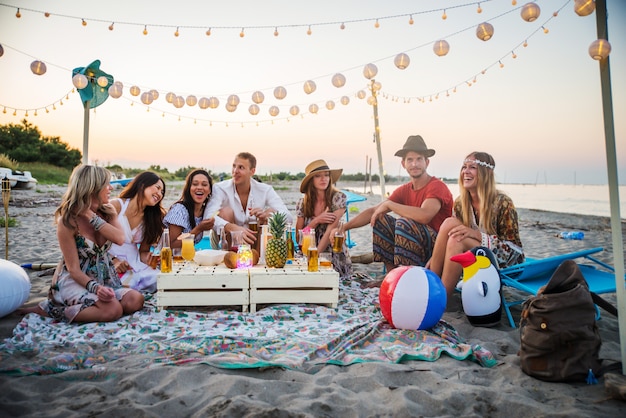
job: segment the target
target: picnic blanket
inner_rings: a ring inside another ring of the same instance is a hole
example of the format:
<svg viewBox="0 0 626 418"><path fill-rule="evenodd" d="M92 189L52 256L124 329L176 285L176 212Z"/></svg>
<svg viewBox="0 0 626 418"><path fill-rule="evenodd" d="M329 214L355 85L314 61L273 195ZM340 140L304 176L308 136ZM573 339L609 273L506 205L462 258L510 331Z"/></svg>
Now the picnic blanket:
<svg viewBox="0 0 626 418"><path fill-rule="evenodd" d="M488 368L497 364L493 354L479 345L467 345L452 326L442 320L429 331L398 330L391 327L381 314L378 303L378 289L362 289L358 283L348 280L341 282L338 309L315 305L297 304L267 305L254 314L237 311L232 307L196 311L184 310L157 310L154 299L148 299L143 310L110 323L72 324L62 323L33 314L26 315L14 330L13 336L0 343L0 373L6 375L54 374L70 370L92 369L97 376L117 366L143 368L181 365L192 362L199 362L222 368L246 368L281 367L313 373L325 364L344 365L362 362L380 362L397 363L409 360L436 361L443 353L457 360L470 360Z"/></svg>

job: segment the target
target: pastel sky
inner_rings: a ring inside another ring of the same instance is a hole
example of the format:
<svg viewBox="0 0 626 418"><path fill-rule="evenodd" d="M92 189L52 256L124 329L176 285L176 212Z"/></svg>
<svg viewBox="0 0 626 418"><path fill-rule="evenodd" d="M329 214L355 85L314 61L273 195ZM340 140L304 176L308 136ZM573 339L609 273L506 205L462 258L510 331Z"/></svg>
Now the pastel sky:
<svg viewBox="0 0 626 418"><path fill-rule="evenodd" d="M0 60L0 124L17 123L26 118L46 135L56 137L82 151L83 135L83 106L77 93L72 93L71 70L99 59L103 70L125 85L122 98L110 99L90 113L89 162L145 168L154 163L173 170L185 166L203 166L217 172L229 172L235 153L248 150L258 157L258 173L303 172L307 162L320 158L348 173L364 172L367 159L371 158L373 171L378 172L372 106L356 95L361 90L370 95L363 69L368 62L376 65L381 86L378 108L384 171L391 175L405 174L395 154L409 135L420 134L435 152L428 171L436 176L456 178L464 156L474 150L491 152L496 161L496 177L499 182L603 184L608 182L598 62L588 57L588 46L597 38L595 13L582 18L574 12L574 0L537 0L542 15L530 24L519 16L525 1L424 1L325 0L215 1L112 0L98 3L80 1L0 0L0 43L5 51ZM626 4L621 0L608 0L612 91L620 184L626 184L626 46ZM221 101L217 110L186 106L178 109L164 100L168 91L180 96L217 97ZM134 84L144 91L156 89L160 97L148 107L128 91ZM485 42L476 38L476 26L487 21L495 27L493 39ZM255 90L266 96L257 116L248 112ZM451 50L444 58L434 55L433 42L445 38ZM40 77L30 72L30 63L36 59L47 64L47 72ZM411 64L402 71L393 64L397 54L407 53ZM236 94L241 101L234 113L225 110L226 98ZM344 75L347 83L339 89L330 82L336 72ZM302 84L313 79L318 89L306 95ZM279 101L272 92L281 85L288 95ZM295 104L301 110L296 117L288 112ZM269 106L278 106L278 116L269 115ZM311 103L320 107L317 115L309 112ZM341 96L349 97L349 105L340 104ZM336 103L333 110L326 109L328 100Z"/></svg>

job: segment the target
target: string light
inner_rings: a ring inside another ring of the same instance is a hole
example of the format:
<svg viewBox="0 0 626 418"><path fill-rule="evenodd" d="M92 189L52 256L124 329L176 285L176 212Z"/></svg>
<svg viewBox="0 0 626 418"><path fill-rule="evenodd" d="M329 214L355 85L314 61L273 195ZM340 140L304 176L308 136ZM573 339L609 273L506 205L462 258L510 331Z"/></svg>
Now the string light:
<svg viewBox="0 0 626 418"><path fill-rule="evenodd" d="M308 26L307 35L311 35L312 33L311 27L310 25Z"/></svg>
<svg viewBox="0 0 626 418"><path fill-rule="evenodd" d="M445 8L441 17L444 21L445 20L447 19L446 11Z"/></svg>
<svg viewBox="0 0 626 418"><path fill-rule="evenodd" d="M512 53L512 58L515 59L517 58L517 56L512 50L511 55Z"/></svg>
<svg viewBox="0 0 626 418"><path fill-rule="evenodd" d="M549 29L543 26L542 27L544 34L548 34L549 33Z"/></svg>
<svg viewBox="0 0 626 418"><path fill-rule="evenodd" d="M410 15L410 18L408 23L410 24L408 25L413 25L414 23L414 21L412 15Z"/></svg>
<svg viewBox="0 0 626 418"><path fill-rule="evenodd" d="M148 35L147 25L144 25L144 29L142 33L144 34L142 35Z"/></svg>
<svg viewBox="0 0 626 418"><path fill-rule="evenodd" d="M482 13L482 9L480 5L480 3L478 3L477 9L477 13L480 14Z"/></svg>
<svg viewBox="0 0 626 418"><path fill-rule="evenodd" d="M16 15L16 19L17 17L18 19L22 17L21 16L20 10L18 7L17 10L15 17Z"/></svg>
<svg viewBox="0 0 626 418"><path fill-rule="evenodd" d="M342 30L344 30L346 26L345 27L345 23L341 23L340 28Z"/></svg>
<svg viewBox="0 0 626 418"><path fill-rule="evenodd" d="M210 36L211 34L211 28L210 28L205 32L206 36Z"/></svg>
<svg viewBox="0 0 626 418"><path fill-rule="evenodd" d="M503 68L504 66L504 65L500 60L499 63L500 68Z"/></svg>
<svg viewBox="0 0 626 418"><path fill-rule="evenodd" d="M50 17L50 13L49 12L45 12L44 15L46 18Z"/></svg>
<svg viewBox="0 0 626 418"><path fill-rule="evenodd" d="M244 32L244 28L242 28L240 33L239 35L242 39L245 35Z"/></svg>
<svg viewBox="0 0 626 418"><path fill-rule="evenodd" d="M108 26L109 31L113 31L114 29L114 22L112 22L109 26L109 28Z"/></svg>
<svg viewBox="0 0 626 418"><path fill-rule="evenodd" d="M87 26L87 21L86 23L85 19L82 19L82 26Z"/></svg>
<svg viewBox="0 0 626 418"><path fill-rule="evenodd" d="M275 27L274 34L275 37L279 36L279 33L277 27Z"/></svg>
<svg viewBox="0 0 626 418"><path fill-rule="evenodd" d="M380 26L380 25L378 21L378 19L376 19L376 21L374 25L375 28L379 28Z"/></svg>
<svg viewBox="0 0 626 418"><path fill-rule="evenodd" d="M179 37L179 29L177 26L175 33L174 31L174 36L177 37Z"/></svg>

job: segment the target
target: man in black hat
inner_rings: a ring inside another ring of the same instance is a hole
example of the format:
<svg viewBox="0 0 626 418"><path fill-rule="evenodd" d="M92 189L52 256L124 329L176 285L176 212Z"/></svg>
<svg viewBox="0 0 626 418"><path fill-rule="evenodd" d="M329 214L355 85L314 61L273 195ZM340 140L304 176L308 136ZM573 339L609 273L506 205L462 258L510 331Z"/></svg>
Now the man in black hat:
<svg viewBox="0 0 626 418"><path fill-rule="evenodd" d="M399 265L413 265L424 266L431 256L438 230L444 220L452 215L453 199L451 192L441 180L428 174L426 170L429 164L429 158L435 154L435 150L428 148L420 135L409 136L404 146L394 154L402 158L402 165L412 180L397 188L386 200L375 206L365 210L345 224L343 229L347 230L360 227L369 223L373 228L373 261L383 261L388 272Z"/></svg>

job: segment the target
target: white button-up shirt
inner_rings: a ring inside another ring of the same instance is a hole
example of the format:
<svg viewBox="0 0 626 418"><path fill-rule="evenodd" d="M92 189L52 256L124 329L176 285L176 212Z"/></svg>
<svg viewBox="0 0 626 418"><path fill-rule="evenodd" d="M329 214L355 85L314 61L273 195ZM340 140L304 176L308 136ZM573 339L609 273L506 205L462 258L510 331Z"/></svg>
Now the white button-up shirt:
<svg viewBox="0 0 626 418"><path fill-rule="evenodd" d="M233 211L236 225L242 226L246 224L247 220L247 215L243 208L242 203L236 191L233 180L229 179L215 184L212 190L212 195L205 209L204 214L205 219L212 216L223 207L230 207ZM277 212L281 212L287 214L287 222L293 223L293 218L283 201L273 188L272 186L250 179L250 192L248 198L248 202L253 202L251 207L270 208ZM224 227L228 222L217 215L215 218L214 230L218 231Z"/></svg>

